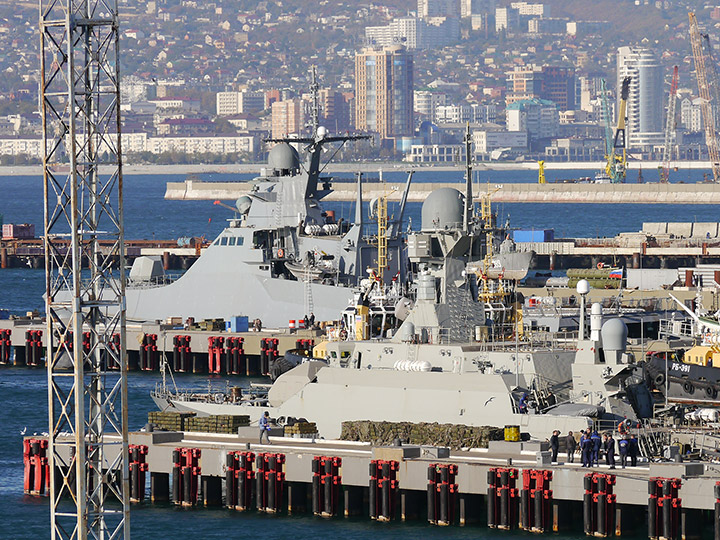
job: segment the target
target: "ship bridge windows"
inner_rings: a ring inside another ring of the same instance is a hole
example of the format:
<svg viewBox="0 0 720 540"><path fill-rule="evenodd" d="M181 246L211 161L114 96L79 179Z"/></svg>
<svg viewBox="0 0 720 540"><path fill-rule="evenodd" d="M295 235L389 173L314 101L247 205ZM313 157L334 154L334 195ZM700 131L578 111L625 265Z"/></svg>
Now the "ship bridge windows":
<svg viewBox="0 0 720 540"><path fill-rule="evenodd" d="M226 236L221 236L216 239L212 244L214 246L242 246L244 241L244 237Z"/></svg>

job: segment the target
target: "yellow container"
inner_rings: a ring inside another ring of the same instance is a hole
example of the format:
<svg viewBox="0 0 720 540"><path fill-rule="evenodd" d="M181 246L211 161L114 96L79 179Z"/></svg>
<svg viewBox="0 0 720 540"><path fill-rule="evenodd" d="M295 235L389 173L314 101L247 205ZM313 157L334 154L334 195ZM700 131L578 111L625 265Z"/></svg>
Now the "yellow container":
<svg viewBox="0 0 720 540"><path fill-rule="evenodd" d="M510 441L515 442L520 441L520 426L512 426L506 425L504 429L504 437L505 441Z"/></svg>

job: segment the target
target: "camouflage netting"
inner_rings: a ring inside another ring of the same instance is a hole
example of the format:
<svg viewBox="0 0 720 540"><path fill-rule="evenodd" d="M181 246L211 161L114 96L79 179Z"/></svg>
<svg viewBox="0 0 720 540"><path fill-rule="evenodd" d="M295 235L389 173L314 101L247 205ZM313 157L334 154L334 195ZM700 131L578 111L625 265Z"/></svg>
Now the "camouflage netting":
<svg viewBox="0 0 720 540"><path fill-rule="evenodd" d="M458 449L463 447L476 448L486 448L490 440L504 440L504 429L486 426L474 427L459 425L431 423L387 422L355 421L347 421L342 423L341 440L369 442L375 445L390 445L397 437L407 444L422 445L443 446Z"/></svg>

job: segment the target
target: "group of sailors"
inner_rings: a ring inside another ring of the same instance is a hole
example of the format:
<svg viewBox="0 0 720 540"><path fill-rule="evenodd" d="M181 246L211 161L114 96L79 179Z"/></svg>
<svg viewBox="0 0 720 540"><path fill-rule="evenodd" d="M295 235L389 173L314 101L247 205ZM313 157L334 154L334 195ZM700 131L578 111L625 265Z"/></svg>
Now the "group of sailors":
<svg viewBox="0 0 720 540"><path fill-rule="evenodd" d="M599 466L600 457L602 452L609 469L615 469L616 462L615 458L616 446L619 454L622 468L626 467L629 458L631 466L636 466L639 453L639 442L634 434L623 434L617 442L614 438L612 432L606 432L602 436L595 430L588 429L581 434L579 445L571 430L566 437L566 447L569 463L573 463L576 451L579 447L583 467L589 467ZM560 430L555 430L550 438L551 461L556 463L559 449L559 442Z"/></svg>

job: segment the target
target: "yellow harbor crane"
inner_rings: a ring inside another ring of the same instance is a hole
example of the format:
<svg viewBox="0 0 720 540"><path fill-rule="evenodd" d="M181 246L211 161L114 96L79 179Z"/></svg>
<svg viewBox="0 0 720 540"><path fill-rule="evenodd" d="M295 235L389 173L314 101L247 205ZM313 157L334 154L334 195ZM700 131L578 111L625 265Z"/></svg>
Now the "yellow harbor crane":
<svg viewBox="0 0 720 540"><path fill-rule="evenodd" d="M698 88L701 100L701 110L703 121L707 148L714 182L720 182L720 154L716 134L715 120L711 92L711 85L716 88L718 83L710 49L703 51L702 41L703 37L709 42L708 38L700 32L695 12L689 12L689 30L695 66Z"/></svg>

